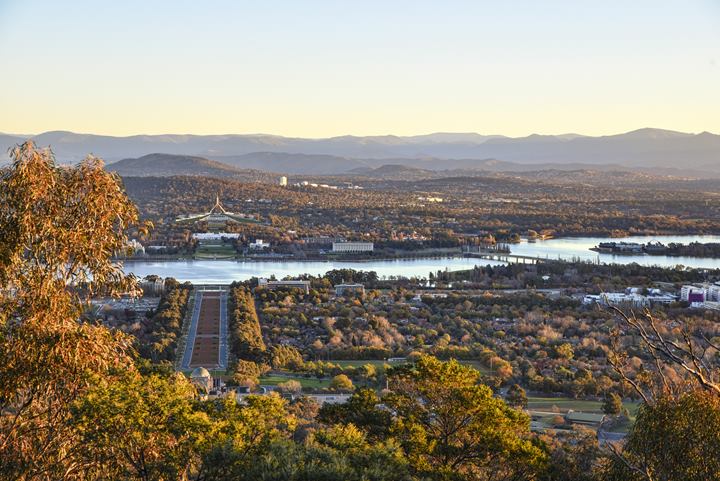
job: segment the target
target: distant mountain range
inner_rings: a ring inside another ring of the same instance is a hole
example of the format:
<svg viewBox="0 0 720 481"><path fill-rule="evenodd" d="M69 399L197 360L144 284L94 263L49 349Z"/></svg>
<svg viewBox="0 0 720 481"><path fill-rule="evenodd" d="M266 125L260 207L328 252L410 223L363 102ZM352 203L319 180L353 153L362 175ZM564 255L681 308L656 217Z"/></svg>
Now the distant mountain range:
<svg viewBox="0 0 720 481"><path fill-rule="evenodd" d="M39 146L51 146L59 162L76 162L90 152L110 162L130 158L138 158L158 152L216 160L236 168L264 170L295 174L338 174L360 169L373 169L387 164L402 165L435 171L452 169L513 170L552 168L567 170L580 168L623 169L664 169L677 175L701 175L720 177L720 136L706 132L693 134L657 129L642 129L612 136L591 137L574 134L556 135L534 135L518 138L470 133L439 133L407 137L393 136L346 136L321 139L293 138L269 135L142 135L126 137L117 137L54 131L32 137ZM9 147L25 140L23 136L0 134L0 152L6 152Z"/></svg>
<svg viewBox="0 0 720 481"><path fill-rule="evenodd" d="M122 176L159 177L178 175L203 176L234 179L248 181L277 181L281 173L302 176L346 176L393 180L413 180L431 178L462 176L476 176L483 173L502 172L570 171L591 170L594 166L579 164L522 164L492 160L454 159L369 159L363 160L324 155L269 153L256 153L239 156L218 157L221 161L195 156L155 153L136 158L124 159L107 165L108 169L117 172ZM631 171L617 166L603 166L600 171ZM418 163L424 167L415 167L404 163Z"/></svg>
<svg viewBox="0 0 720 481"><path fill-rule="evenodd" d="M151 177L149 176L161 177L175 175L201 176L225 178L230 178L247 182L276 180L280 175L258 170L242 169L220 162L200 157L169 154L161 154L157 153L143 156L139 158L124 159L105 166L108 170L116 172L122 176Z"/></svg>

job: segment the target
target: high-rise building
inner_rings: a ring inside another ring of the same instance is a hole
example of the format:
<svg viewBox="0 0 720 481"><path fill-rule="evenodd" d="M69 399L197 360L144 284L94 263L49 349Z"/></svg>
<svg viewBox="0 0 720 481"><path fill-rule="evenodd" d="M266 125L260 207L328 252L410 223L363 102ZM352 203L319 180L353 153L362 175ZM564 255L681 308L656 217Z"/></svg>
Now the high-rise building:
<svg viewBox="0 0 720 481"><path fill-rule="evenodd" d="M281 176L280 179L280 186L285 187L287 186L288 182L288 180L286 176Z"/></svg>

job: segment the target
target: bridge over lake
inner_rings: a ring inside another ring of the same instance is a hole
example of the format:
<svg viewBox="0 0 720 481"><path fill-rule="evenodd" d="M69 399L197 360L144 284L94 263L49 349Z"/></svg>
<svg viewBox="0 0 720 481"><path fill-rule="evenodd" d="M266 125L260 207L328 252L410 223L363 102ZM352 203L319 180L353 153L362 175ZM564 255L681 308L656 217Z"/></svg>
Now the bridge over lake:
<svg viewBox="0 0 720 481"><path fill-rule="evenodd" d="M534 264L546 262L546 258L524 255L513 254L505 252L489 250L490 251L465 252L462 256L469 258L476 258L495 261L504 262L511 264Z"/></svg>

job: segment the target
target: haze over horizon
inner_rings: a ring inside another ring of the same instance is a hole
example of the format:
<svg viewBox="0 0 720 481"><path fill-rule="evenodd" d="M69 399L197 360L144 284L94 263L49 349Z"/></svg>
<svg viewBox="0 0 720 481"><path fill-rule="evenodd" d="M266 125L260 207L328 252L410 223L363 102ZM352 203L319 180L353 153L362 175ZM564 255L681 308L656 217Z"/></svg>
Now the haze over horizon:
<svg viewBox="0 0 720 481"><path fill-rule="evenodd" d="M51 2L46 0L10 1L0 3L0 54L6 74L0 77L0 132L27 134L58 130L120 136L136 134L254 132L293 137L324 138L343 135L419 135L431 132L478 132L516 137L574 132L591 136L615 134L652 126L683 132L720 131L720 52L720 5L709 0L683 2L617 1L589 4L562 0L542 4L525 0L502 3L456 1L439 5L433 2L367 2L352 4L317 1L247 5L225 0L203 5L186 2Z"/></svg>
<svg viewBox="0 0 720 481"><path fill-rule="evenodd" d="M715 135L720 135L720 130L717 132L706 129L695 131L683 131L659 127L645 126L625 131L620 131L603 134L592 135L574 131L562 132L550 132L542 133L534 131L523 135L507 135L501 132L456 131L440 130L407 134L396 134L391 132L376 134L362 134L348 133L324 136L298 136L286 135L270 132L212 132L208 133L182 132L139 132L123 134L111 134L99 132L84 132L65 129L56 129L29 133L25 132L18 132L0 131L2 135L21 137L32 137L55 132L65 132L76 135L101 136L121 138L144 136L246 136L262 136L292 138L314 140L322 140L341 137L398 137L402 138L409 137L423 137L447 135L452 136L475 135L483 137L505 137L511 139L519 139L536 136L561 137L565 136L590 137L608 137L644 131L668 132L691 135L698 135L704 133L709 133Z"/></svg>

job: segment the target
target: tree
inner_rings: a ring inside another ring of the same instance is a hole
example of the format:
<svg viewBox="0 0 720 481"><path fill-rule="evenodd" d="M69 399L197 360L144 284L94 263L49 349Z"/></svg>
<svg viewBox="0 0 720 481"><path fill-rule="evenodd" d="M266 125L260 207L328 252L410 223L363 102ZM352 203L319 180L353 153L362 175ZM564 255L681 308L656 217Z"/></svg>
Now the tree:
<svg viewBox="0 0 720 481"><path fill-rule="evenodd" d="M720 398L701 390L697 390L680 395L678 399L668 395L655 400L652 404L644 404L640 407L635 424L629 434L621 456L615 458L615 462L607 478L611 480L645 480L650 481L665 480L701 481L720 478Z"/></svg>
<svg viewBox="0 0 720 481"><path fill-rule="evenodd" d="M371 380L375 379L378 373L377 368L374 364L367 363L360 367L359 370L360 374L364 379Z"/></svg>
<svg viewBox="0 0 720 481"><path fill-rule="evenodd" d="M246 361L241 359L235 365L233 376L233 382L241 386L255 387L259 382L259 377L263 375L267 370L267 366L261 366L254 362L250 361Z"/></svg>
<svg viewBox="0 0 720 481"><path fill-rule="evenodd" d="M182 325L182 320L186 312L190 289L176 282L166 284L166 289L156 310L151 316L148 312L148 319L145 323L145 332L138 335L137 349L140 355L155 362L173 360L177 346L176 339L180 336Z"/></svg>
<svg viewBox="0 0 720 481"><path fill-rule="evenodd" d="M563 343L556 347L555 351L558 358L560 359L571 360L574 356L574 352L572 346L568 343Z"/></svg>
<svg viewBox="0 0 720 481"><path fill-rule="evenodd" d="M204 434L210 432L211 422L206 413L192 409L196 390L181 373L166 379L156 375L142 376L132 372L118 380L95 388L74 407L74 422L85 447L84 452L92 462L92 469L86 470L85 474L110 479L137 479L141 480L170 479L180 479L186 477L191 468L197 467L200 448L205 439Z"/></svg>
<svg viewBox="0 0 720 481"><path fill-rule="evenodd" d="M242 481L308 481L334 480L353 481L412 481L407 462L398 446L391 443L370 444L348 428L337 428L329 432L322 432L304 444L285 441L277 441L269 445L260 456L254 457L245 469L239 471L234 479Z"/></svg>
<svg viewBox="0 0 720 481"><path fill-rule="evenodd" d="M620 331L615 331L608 361L625 382L630 385L646 404L651 403L654 397L673 396L678 397L688 391L688 386L696 387L716 396L720 396L720 357L709 355L720 351L720 345L707 337L702 331L693 332L686 326L676 329L667 321L661 321L648 312L640 316L626 314L618 309L614 309L619 317L625 335L634 336L640 340L639 348L650 362L650 367L639 374L633 375L628 368L629 355L619 344ZM669 377L665 371L666 366L678 371L679 376Z"/></svg>
<svg viewBox="0 0 720 481"><path fill-rule="evenodd" d="M266 347L264 343L257 313L255 307L253 294L245 286L239 286L231 289L228 305L228 309L230 313L230 348L234 355L239 359L257 362L263 362L266 352Z"/></svg>
<svg viewBox="0 0 720 481"><path fill-rule="evenodd" d="M330 388L336 390L348 390L348 391L353 389L353 383L351 379L347 375L343 374L339 374L332 378L330 385Z"/></svg>
<svg viewBox="0 0 720 481"><path fill-rule="evenodd" d="M294 394L300 393L302 390L302 386L300 382L293 379L289 380L278 384L277 387L280 392Z"/></svg>
<svg viewBox="0 0 720 481"><path fill-rule="evenodd" d="M265 455L273 444L279 441L286 440L295 429L297 419L287 411L287 402L274 393L265 396L251 395L244 399L244 405L238 404L234 397L227 397L217 402L204 406L213 422L213 430L212 439L208 442L209 446L202 454L202 464L196 478L205 480L248 479L243 477L261 457Z"/></svg>
<svg viewBox="0 0 720 481"><path fill-rule="evenodd" d="M622 412L623 406L622 400L620 396L616 393L610 393L604 398L603 407L603 412L608 415L618 415Z"/></svg>
<svg viewBox="0 0 720 481"><path fill-rule="evenodd" d="M578 426L561 439L557 436L542 435L540 440L550 449L550 460L548 469L542 476L542 481L601 481L606 459L602 455L598 442L596 431Z"/></svg>
<svg viewBox="0 0 720 481"><path fill-rule="evenodd" d="M384 439L388 436L391 423L391 416L388 411L379 407L382 402L373 389L365 388L356 390L345 404L335 404L327 403L322 406L318 415L318 420L328 425L343 424L351 424L364 431L368 438L375 441Z"/></svg>
<svg viewBox="0 0 720 481"><path fill-rule="evenodd" d="M507 403L511 406L515 408L521 408L523 409L527 407L528 399L525 391L522 387L517 384L513 384L508 390L506 398Z"/></svg>
<svg viewBox="0 0 720 481"><path fill-rule="evenodd" d="M606 478L612 480L645 480L649 481L682 479L690 481L720 478L720 385L717 380L720 373L719 345L701 330L685 325L678 327L671 321L661 321L648 312L640 316L627 315L617 309L620 329L615 334L608 360L618 374L643 400L635 422L622 449L618 447L613 448L613 460ZM639 346L634 346L634 351L647 360L639 372L628 367L628 353L620 347L619 339L621 334L641 340Z"/></svg>
<svg viewBox="0 0 720 481"><path fill-rule="evenodd" d="M138 212L125 194L119 176L104 171L101 159L88 157L75 167L57 167L51 151L37 149L31 141L12 150L13 165L0 174L0 367L0 472L10 479L21 478L67 479L77 475L84 466L77 461L85 447L72 427L70 406L100 379L111 379L118 370L133 370L130 338L100 326L78 321L90 296L97 293L116 295L124 292L139 293L135 279L125 276L120 266L111 262L111 255L127 250L128 230L138 226Z"/></svg>
<svg viewBox="0 0 720 481"><path fill-rule="evenodd" d="M299 370L303 364L303 360L301 355L295 347L283 345L277 345L272 347L272 357L271 361L273 369L280 369Z"/></svg>
<svg viewBox="0 0 720 481"><path fill-rule="evenodd" d="M455 361L443 362L429 356L423 356L411 367L395 369L390 378L391 393L383 397L383 403L396 414L391 432L395 434L408 456L411 465L421 474L435 473L442 478L464 477L468 479L535 479L546 461L546 453L530 441L529 416L507 406L503 401L495 397L489 388L479 383L480 373Z"/></svg>

